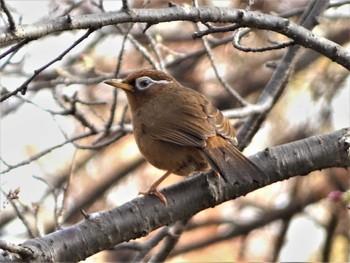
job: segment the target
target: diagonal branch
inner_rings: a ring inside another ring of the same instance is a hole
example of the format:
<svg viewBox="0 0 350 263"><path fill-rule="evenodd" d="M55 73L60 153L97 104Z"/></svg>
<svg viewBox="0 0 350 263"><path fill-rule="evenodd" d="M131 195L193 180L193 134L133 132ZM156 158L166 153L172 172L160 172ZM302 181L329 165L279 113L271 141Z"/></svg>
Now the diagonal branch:
<svg viewBox="0 0 350 263"><path fill-rule="evenodd" d="M33 251L33 256L25 260L40 261L79 261L102 250L110 248L122 242L146 235L151 231L165 225L191 216L205 209L246 194L259 188L258 184L238 185L230 185L218 180L214 175L209 173L191 177L180 183L162 190L167 197L169 206L165 207L161 201L153 196L139 197L113 210L91 214L84 220L77 224L52 233L40 238L31 239L21 245ZM349 153L350 141L350 127L322 136L315 136L291 143L270 148L251 157L253 161L263 169L268 177L267 184L271 184L275 182L284 180L299 175L305 175L312 171L332 167L350 167Z"/></svg>
<svg viewBox="0 0 350 263"><path fill-rule="evenodd" d="M7 16L8 24L9 24L8 26L8 30L11 31L15 30L16 29L16 25L13 17L10 11L7 7L5 3L5 0L0 0L0 7L6 15Z"/></svg>
<svg viewBox="0 0 350 263"><path fill-rule="evenodd" d="M257 104L263 104L267 102L271 102L269 108L265 112L252 115L248 117L238 134L237 137L239 144L239 149L242 149L249 144L251 140L268 114L280 97L286 86L290 75L296 61L297 54L301 46L296 45L287 49L274 73L266 87L258 99ZM323 11L328 2L327 0L314 0L309 3L309 7L305 10L300 19L301 26L311 29L317 24L317 18Z"/></svg>
<svg viewBox="0 0 350 263"><path fill-rule="evenodd" d="M28 79L19 87L13 91L5 94L0 97L0 102L1 102L18 93L19 91L23 95L26 93L27 89L29 83L43 71L47 68L49 67L56 62L59 61L74 48L85 39L93 32L96 30L91 28L86 32L86 33L77 40L63 52L58 56L54 59L43 66L35 70L32 76Z"/></svg>

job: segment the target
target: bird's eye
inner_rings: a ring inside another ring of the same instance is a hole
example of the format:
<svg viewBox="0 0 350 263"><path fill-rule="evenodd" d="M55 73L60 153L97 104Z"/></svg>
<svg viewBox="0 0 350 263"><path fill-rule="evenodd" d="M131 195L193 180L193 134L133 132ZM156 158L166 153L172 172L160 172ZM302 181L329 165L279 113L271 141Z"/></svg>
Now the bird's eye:
<svg viewBox="0 0 350 263"><path fill-rule="evenodd" d="M135 84L137 89L142 90L149 88L154 82L153 80L148 77L143 77L136 79L136 80Z"/></svg>

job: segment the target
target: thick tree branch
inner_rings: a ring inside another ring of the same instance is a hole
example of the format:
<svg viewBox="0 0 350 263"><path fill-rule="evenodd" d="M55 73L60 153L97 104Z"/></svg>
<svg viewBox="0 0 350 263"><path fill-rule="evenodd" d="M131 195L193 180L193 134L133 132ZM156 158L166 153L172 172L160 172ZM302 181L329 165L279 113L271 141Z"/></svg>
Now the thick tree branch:
<svg viewBox="0 0 350 263"><path fill-rule="evenodd" d="M212 174L208 173L191 177L178 184L162 190L162 193L166 195L169 204L167 208L158 198L151 196L139 197L115 209L104 212L91 214L88 218L75 225L66 228L43 237L29 240L21 245L33 251L33 257L26 260L39 261L79 261L102 250L110 248L119 243L146 235L151 231L162 226L193 215L200 211L246 194L261 187L257 184L241 185L230 185L225 183ZM250 157L254 162L263 169L269 178L266 185L300 175L305 175L312 171L332 167L350 167L349 153L350 137L350 129L346 128L326 135L312 137L284 145L269 148Z"/></svg>
<svg viewBox="0 0 350 263"><path fill-rule="evenodd" d="M346 49L335 43L327 39L315 35L308 30L284 18L261 13L257 12L218 7L211 7L187 8L176 6L159 9L129 9L127 13L123 11L75 16L66 16L44 21L31 25L18 26L15 32L0 34L0 47L26 39L36 39L50 34L69 30L93 28L100 28L105 26L131 22L136 23L159 24L157 23L176 21L189 21L196 22L200 21L203 23L212 22L235 23L241 27L249 27L274 31L282 34L294 40L295 43L314 50L322 54L346 68L350 70L350 54Z"/></svg>

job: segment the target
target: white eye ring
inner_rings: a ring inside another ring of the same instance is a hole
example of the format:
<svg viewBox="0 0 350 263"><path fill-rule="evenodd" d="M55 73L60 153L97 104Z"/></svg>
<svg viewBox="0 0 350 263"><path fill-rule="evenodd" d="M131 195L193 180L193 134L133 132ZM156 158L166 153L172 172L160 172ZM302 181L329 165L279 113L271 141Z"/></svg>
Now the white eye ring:
<svg viewBox="0 0 350 263"><path fill-rule="evenodd" d="M156 83L151 78L144 76L146 77L141 77L136 79L135 81L135 85L138 90L144 90L148 88L154 83Z"/></svg>
<svg viewBox="0 0 350 263"><path fill-rule="evenodd" d="M139 90L143 90L147 89L154 84L161 84L165 85L171 83L171 81L163 80L156 81L146 76L142 76L144 77L137 78L135 81L135 87Z"/></svg>

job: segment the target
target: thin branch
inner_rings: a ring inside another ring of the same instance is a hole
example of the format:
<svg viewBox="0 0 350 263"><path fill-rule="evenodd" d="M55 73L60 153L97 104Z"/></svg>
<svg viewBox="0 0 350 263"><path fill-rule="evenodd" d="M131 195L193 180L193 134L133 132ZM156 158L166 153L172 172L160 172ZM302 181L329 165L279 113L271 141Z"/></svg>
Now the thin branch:
<svg viewBox="0 0 350 263"><path fill-rule="evenodd" d="M177 249L171 254L171 257L207 247L214 244L218 244L220 242L226 241L236 237L243 236L248 234L256 229L260 228L277 220L291 217L296 214L303 210L307 205L317 202L322 197L316 192L312 192L308 198L301 199L298 203L296 200L292 202L287 206L283 208L277 209L272 209L263 213L257 218L251 221L238 224L223 234L218 236L212 236L200 241L188 245Z"/></svg>
<svg viewBox="0 0 350 263"><path fill-rule="evenodd" d="M250 47L243 47L240 43L241 40L243 36L252 31L251 30L250 28L246 29L240 28L234 35L234 37L232 43L234 47L241 51L248 52L261 52L268 51L285 48L289 46L293 45L296 43L292 40L291 40L265 47L258 47L254 48Z"/></svg>
<svg viewBox="0 0 350 263"><path fill-rule="evenodd" d="M73 143L76 148L83 150L96 150L101 149L115 142L126 134L127 133L123 130L121 129L116 132L111 132L111 135L106 138L99 137L99 140L97 141L93 141L91 145L81 145L77 143Z"/></svg>
<svg viewBox="0 0 350 263"><path fill-rule="evenodd" d="M44 183L48 188L54 199L54 217L56 230L59 229L61 229L58 218L59 218L59 215L58 210L59 212L58 205L58 194L56 193L56 189L52 186L51 186L49 182L48 182L43 178L38 176L34 176L32 177Z"/></svg>
<svg viewBox="0 0 350 263"><path fill-rule="evenodd" d="M126 40L127 40L131 30L134 24L131 24L126 31L123 37L123 38L120 50L117 61L117 63L115 71L115 77L117 78L120 72L123 59L123 56L125 52L125 48ZM120 27L118 27L119 31L122 31Z"/></svg>
<svg viewBox="0 0 350 263"><path fill-rule="evenodd" d="M193 59L198 58L206 54L206 50L203 46L203 49L200 49L186 54L182 56L178 56L178 57L170 61L165 63L165 67L168 68L175 67L181 63L182 62L188 59ZM208 42L208 45L209 43L211 49L224 45L232 41L233 37L234 36L231 36L218 40Z"/></svg>
<svg viewBox="0 0 350 263"><path fill-rule="evenodd" d="M63 16L69 15L73 10L79 7L86 1L83 0L79 0L81 1L73 2L68 2L71 4L67 7L65 7L59 12L55 13L54 15L58 17ZM58 3L56 8L62 8L62 4Z"/></svg>
<svg viewBox="0 0 350 263"><path fill-rule="evenodd" d="M23 216L23 214L19 209L15 201L15 200L19 199L17 197L15 198L12 197L13 192L11 189L10 191L7 195L1 187L0 190L2 193L6 198L10 204L11 204L15 211L17 216L20 220L24 226L26 230L29 237L31 238L35 238L36 236L31 228L29 223L27 219Z"/></svg>
<svg viewBox="0 0 350 263"><path fill-rule="evenodd" d="M208 23L202 23L208 28L205 30L198 30L192 34L192 37L196 39L196 38L200 38L206 35L214 33L220 33L234 31L240 28L241 26L237 24L223 26L217 27L219 26L213 26Z"/></svg>
<svg viewBox="0 0 350 263"><path fill-rule="evenodd" d="M290 226L290 221L291 223L292 216L289 216L282 220L282 223L279 230L277 238L272 246L273 250L271 253L271 259L267 261L273 262L277 262L279 261L278 259L282 248L285 242L287 232Z"/></svg>
<svg viewBox="0 0 350 263"><path fill-rule="evenodd" d="M231 87L229 85L221 76L216 66L216 64L213 56L211 50L210 46L208 43L207 39L203 37L202 40L203 45L205 50L207 54L207 56L214 71L216 77L223 87L239 102L241 106L246 106L247 104L243 98ZM193 0L193 5L198 8L199 7L198 2L197 0ZM196 24L197 30L199 30L199 25L198 23Z"/></svg>
<svg viewBox="0 0 350 263"><path fill-rule="evenodd" d="M279 14L280 17L282 17L286 18L302 14L307 6L303 6L305 7L300 7L289 10ZM327 9L335 7L339 7L343 5L350 4L350 0L339 0L341 1L333 2L328 4Z"/></svg>
<svg viewBox="0 0 350 263"><path fill-rule="evenodd" d="M249 116L237 135L237 138L239 143L238 148L242 150L248 145L255 134L266 117L268 112L269 112L278 100L287 84L290 75L296 61L296 56L301 46L296 45L287 49L272 76L269 82L257 101L257 104L263 104L265 100L272 100L271 107L267 111L262 114L256 114ZM300 21L304 27L311 29L317 24L316 17L321 14L328 2L325 0L314 0L309 3L308 9L306 8L305 12L300 19Z"/></svg>
<svg viewBox="0 0 350 263"><path fill-rule="evenodd" d="M34 39L26 38L28 39L24 39L20 41L20 42L15 45L14 45L6 51L4 53L0 54L0 60L2 59L11 53L18 50L23 46L33 40Z"/></svg>
<svg viewBox="0 0 350 263"><path fill-rule="evenodd" d="M83 127L87 127L88 128L95 134L97 133L97 129L94 125L94 124L90 122L82 112L76 107L77 102L77 93L75 93L71 98L64 96L65 101L69 103L70 104L70 108L66 110L66 115L70 115L74 116L74 118L80 122Z"/></svg>
<svg viewBox="0 0 350 263"><path fill-rule="evenodd" d="M138 42L131 34L127 34L127 37L128 39L134 46L145 58L152 66L153 68L158 69L159 69L159 67L157 63L156 63L152 57L152 56L145 47ZM118 25L116 27L121 33L122 31L122 30L120 26Z"/></svg>
<svg viewBox="0 0 350 263"><path fill-rule="evenodd" d="M29 159L25 160L14 165L10 165L10 167L0 172L0 174L4 174L14 169L22 166L27 165L34 161L39 159L40 158L56 149L57 149L69 143L71 143L77 140L79 140L93 135L95 134L91 131L75 136L61 143L51 147L30 157Z"/></svg>
<svg viewBox="0 0 350 263"><path fill-rule="evenodd" d="M39 74L44 70L56 62L60 60L75 47L91 34L96 29L90 28L86 33L77 40L68 48L58 56L54 59L46 64L40 68L34 70L34 74L28 79L19 87L13 91L6 94L0 97L0 102L1 102L18 93L21 92L22 95L25 95L29 83Z"/></svg>
<svg viewBox="0 0 350 263"><path fill-rule="evenodd" d="M68 86L73 84L77 84L90 85L97 84L107 79L114 78L116 74L112 73L98 73L102 76L91 77L81 76L80 77L76 76L62 76L56 77L52 80L35 82L29 88L28 86L28 91L37 91L44 88L50 87L54 87L61 84ZM206 54L205 48L200 49L184 55L179 55L169 62L165 62L165 68L170 68L175 67L182 62L188 59L196 59ZM208 42L212 49L226 44L232 42L232 36L230 36L225 38L218 40ZM17 103L7 107L2 107L2 116L4 116L16 109L23 104ZM127 75L128 72L124 72L123 76ZM105 36L102 34L101 38ZM23 97L20 98L24 99Z"/></svg>
<svg viewBox="0 0 350 263"><path fill-rule="evenodd" d="M63 189L63 196L60 208L57 209L56 214L55 213L57 223L56 224L56 230L61 228L62 223L64 223L63 220L63 215L67 208L66 209L66 205L71 186L73 176L77 169L80 165L81 164L77 164L76 159L77 161L76 157L78 152L78 150L76 149L72 158L72 163L70 167L69 175L67 176L67 180L66 185ZM49 227L50 231L54 231L55 230L51 228L51 230Z"/></svg>
<svg viewBox="0 0 350 263"><path fill-rule="evenodd" d="M113 123L117 106L117 103L118 93L117 89L113 89L113 99L110 110L110 114L108 120L106 121L104 126L105 130L101 135L96 138L93 143L94 147L98 147L98 148L106 146L110 144L120 137L122 133L117 134L117 136L113 136L113 138L109 140L102 142L104 143L98 144L98 143L105 138L110 134L110 129ZM120 72L121 66L122 64L126 41L131 30L134 24L131 24L128 28L126 32L123 37L122 44L118 56L116 68L114 73L114 77L117 78ZM121 28L119 27L119 31L121 31Z"/></svg>
<svg viewBox="0 0 350 263"><path fill-rule="evenodd" d="M215 74L216 77L223 87L239 102L241 106L246 106L247 104L247 102L231 87L229 85L221 76L216 66L216 64L209 45L206 39L202 37L202 41L208 57Z"/></svg>
<svg viewBox="0 0 350 263"><path fill-rule="evenodd" d="M141 244L138 244L137 248L138 248L139 253L133 258L131 262L142 262L145 256L155 247L167 236L169 235L169 227L164 227L159 233L152 238L146 241Z"/></svg>
<svg viewBox="0 0 350 263"><path fill-rule="evenodd" d="M249 104L244 107L225 110L222 111L223 115L227 118L242 118L247 117L254 114L262 114L268 111L271 107L273 102L272 98L267 98L266 100L257 104Z"/></svg>
<svg viewBox="0 0 350 263"><path fill-rule="evenodd" d="M113 89L113 97L112 104L111 104L109 112L110 112L108 119L105 123L104 126L104 132L94 140L92 144L96 144L109 135L111 131L110 130L112 126L114 119L115 114L117 107L117 103L118 93L117 89Z"/></svg>
<svg viewBox="0 0 350 263"><path fill-rule="evenodd" d="M144 32L145 36L147 37L150 42L151 47L158 61L159 67L159 68L161 71L165 71L166 70L165 65L165 63L159 51L158 45L157 41L154 36L150 35L148 32Z"/></svg>
<svg viewBox="0 0 350 263"><path fill-rule="evenodd" d="M339 206L335 205L334 206L331 210L329 221L327 222L326 231L326 238L322 251L322 259L321 257L322 262L329 262L332 260L331 256L331 252L335 245L334 240L335 233L336 229L339 219L339 214L338 209L339 211Z"/></svg>
<svg viewBox="0 0 350 263"><path fill-rule="evenodd" d="M183 232L184 232L189 221L189 219L185 219L177 222L172 226L170 226L168 230L168 234L163 242L162 246L161 247L157 252L156 254L152 256L149 262L165 262L165 261L169 256L175 247L179 240Z"/></svg>
<svg viewBox="0 0 350 263"><path fill-rule="evenodd" d="M10 31L14 31L16 29L16 25L14 21L14 19L11 13L7 7L5 3L5 0L0 0L0 8L2 9L6 16L8 21L9 27L8 25L8 30Z"/></svg>

